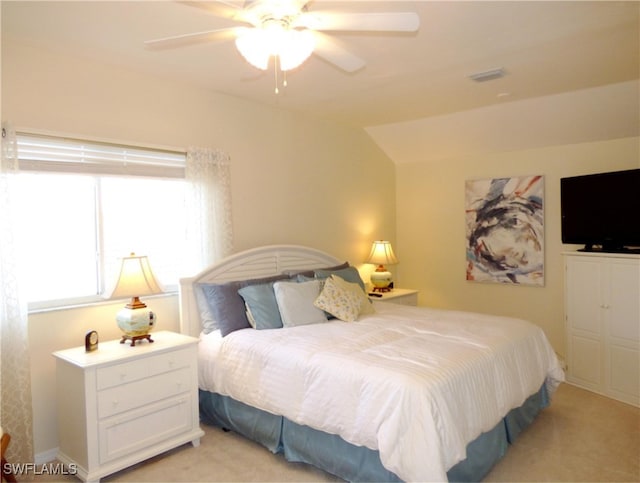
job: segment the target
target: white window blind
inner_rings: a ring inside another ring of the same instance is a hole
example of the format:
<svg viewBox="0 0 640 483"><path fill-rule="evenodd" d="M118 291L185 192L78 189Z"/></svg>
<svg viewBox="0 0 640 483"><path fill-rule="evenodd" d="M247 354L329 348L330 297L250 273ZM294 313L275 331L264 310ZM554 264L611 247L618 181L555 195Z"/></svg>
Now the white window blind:
<svg viewBox="0 0 640 483"><path fill-rule="evenodd" d="M17 138L20 170L62 172L130 176L142 176L184 178L185 162L185 153L163 150L159 150L66 138L18 133Z"/></svg>

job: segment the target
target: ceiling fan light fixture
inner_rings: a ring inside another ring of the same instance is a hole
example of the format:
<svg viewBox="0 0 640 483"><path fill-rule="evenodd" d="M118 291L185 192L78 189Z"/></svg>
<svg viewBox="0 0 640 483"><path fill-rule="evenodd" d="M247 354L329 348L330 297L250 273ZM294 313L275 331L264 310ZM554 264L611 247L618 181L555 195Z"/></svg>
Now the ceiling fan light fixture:
<svg viewBox="0 0 640 483"><path fill-rule="evenodd" d="M265 32L261 29L249 28L245 28L238 31L235 43L238 50L245 60L255 67L262 70L267 70L269 59L271 55L270 47L265 41Z"/></svg>
<svg viewBox="0 0 640 483"><path fill-rule="evenodd" d="M280 49L278 53L280 64L281 71L286 71L297 68L308 59L315 49L315 38L312 32L308 30L288 30L286 33L286 41L280 45Z"/></svg>
<svg viewBox="0 0 640 483"><path fill-rule="evenodd" d="M277 20L265 21L260 28L246 28L238 30L235 43L238 50L241 54L251 65L262 70L267 70L270 56L279 58L281 71L291 70L299 66L310 57L315 47L315 38L312 32L306 29L300 30L288 28L284 22Z"/></svg>

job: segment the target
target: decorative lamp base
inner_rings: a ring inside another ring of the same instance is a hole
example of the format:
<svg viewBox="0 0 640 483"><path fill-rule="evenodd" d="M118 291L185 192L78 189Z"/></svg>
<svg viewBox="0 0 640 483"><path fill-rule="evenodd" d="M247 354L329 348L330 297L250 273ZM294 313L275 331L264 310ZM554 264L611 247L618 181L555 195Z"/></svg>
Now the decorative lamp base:
<svg viewBox="0 0 640 483"><path fill-rule="evenodd" d="M148 339L149 343L153 343L154 342L151 338L151 334L147 334L145 335L133 336L123 335L121 340L120 343L121 344L125 343L126 340L131 340L131 347L135 347L136 341L141 340Z"/></svg>
<svg viewBox="0 0 640 483"><path fill-rule="evenodd" d="M121 344L128 340L132 340L131 346L135 346L136 341L146 339L150 342L154 342L149 334L154 328L156 321L156 317L154 312L147 310L146 306L139 308L133 308L125 307L118 312L116 318L118 326L124 335L122 337Z"/></svg>
<svg viewBox="0 0 640 483"><path fill-rule="evenodd" d="M374 286L372 290L374 292L390 292L393 290L389 287L376 287Z"/></svg>
<svg viewBox="0 0 640 483"><path fill-rule="evenodd" d="M375 271L371 273L370 280L373 286L373 292L387 292L391 291L390 286L392 282L392 274L388 271L382 266L379 266Z"/></svg>

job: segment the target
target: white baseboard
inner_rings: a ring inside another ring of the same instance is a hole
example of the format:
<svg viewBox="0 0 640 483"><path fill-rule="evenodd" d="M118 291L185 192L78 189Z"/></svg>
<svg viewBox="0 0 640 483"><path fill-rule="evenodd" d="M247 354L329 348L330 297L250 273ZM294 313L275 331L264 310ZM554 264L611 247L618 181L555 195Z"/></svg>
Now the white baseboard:
<svg viewBox="0 0 640 483"><path fill-rule="evenodd" d="M50 462L55 460L58 452L58 448L55 448L48 450L34 455L34 464L39 465Z"/></svg>

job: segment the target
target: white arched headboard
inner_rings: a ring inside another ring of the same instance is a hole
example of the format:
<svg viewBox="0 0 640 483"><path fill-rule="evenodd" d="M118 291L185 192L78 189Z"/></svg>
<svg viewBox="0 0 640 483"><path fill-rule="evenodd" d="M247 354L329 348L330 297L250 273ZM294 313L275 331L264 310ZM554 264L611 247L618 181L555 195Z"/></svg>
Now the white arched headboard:
<svg viewBox="0 0 640 483"><path fill-rule="evenodd" d="M345 262L322 251L308 247L293 245L270 245L240 252L225 258L193 277L180 279L180 329L182 333L197 337L201 330L201 321L194 290L194 284L206 282L213 283L219 283L272 276L288 271L302 270L332 266Z"/></svg>

